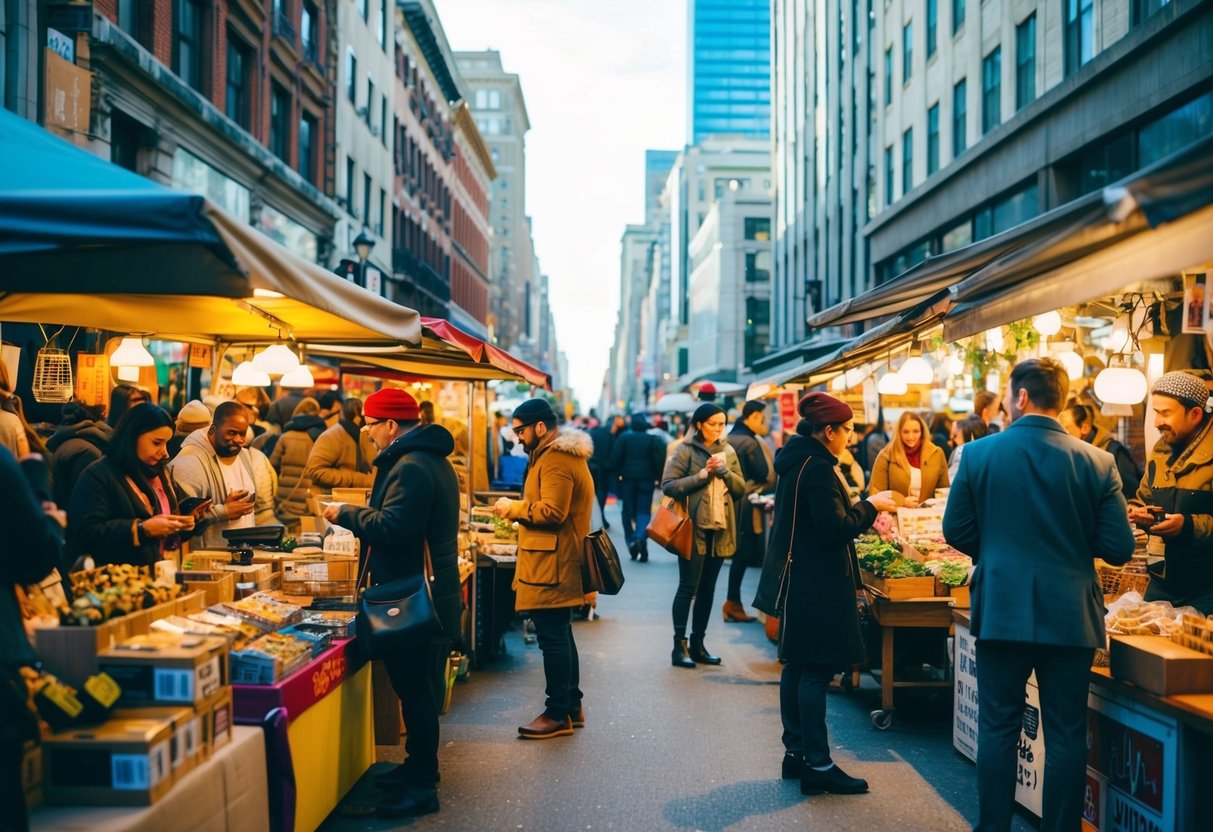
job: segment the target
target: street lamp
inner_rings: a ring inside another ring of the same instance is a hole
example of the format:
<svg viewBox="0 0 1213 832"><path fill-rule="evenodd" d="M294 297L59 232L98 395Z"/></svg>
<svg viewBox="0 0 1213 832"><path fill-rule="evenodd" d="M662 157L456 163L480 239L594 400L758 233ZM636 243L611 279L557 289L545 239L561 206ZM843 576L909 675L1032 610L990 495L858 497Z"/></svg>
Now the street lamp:
<svg viewBox="0 0 1213 832"><path fill-rule="evenodd" d="M368 236L364 229L353 241L353 246L357 254L359 261L359 271L357 284L365 289L366 286L366 276L365 269L368 258L375 245L374 240Z"/></svg>

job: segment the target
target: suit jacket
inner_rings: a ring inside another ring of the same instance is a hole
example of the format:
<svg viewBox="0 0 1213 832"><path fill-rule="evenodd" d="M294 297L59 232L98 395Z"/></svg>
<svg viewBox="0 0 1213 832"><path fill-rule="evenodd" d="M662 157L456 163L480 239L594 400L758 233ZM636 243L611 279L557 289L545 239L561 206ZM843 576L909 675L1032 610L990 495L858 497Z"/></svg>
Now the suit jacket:
<svg viewBox="0 0 1213 832"><path fill-rule="evenodd" d="M1118 472L1111 455L1067 434L1056 420L1039 414L1020 417L1007 430L967 445L956 479L951 487L942 526L947 542L974 559L976 566L972 582L972 632L975 638L1077 647L1104 647L1105 641L1103 596L1092 559L1099 557L1112 564L1125 564L1133 554L1134 542Z"/></svg>

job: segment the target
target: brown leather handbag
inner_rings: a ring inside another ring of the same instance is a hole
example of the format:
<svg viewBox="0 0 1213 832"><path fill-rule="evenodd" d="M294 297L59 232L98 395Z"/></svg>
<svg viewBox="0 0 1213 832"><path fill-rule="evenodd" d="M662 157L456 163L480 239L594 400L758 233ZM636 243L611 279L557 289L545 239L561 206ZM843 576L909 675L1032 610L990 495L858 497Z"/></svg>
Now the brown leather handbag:
<svg viewBox="0 0 1213 832"><path fill-rule="evenodd" d="M685 560L690 560L693 546L693 526L685 506L677 500L667 496L662 499L656 511L653 515L646 529L647 536L667 550Z"/></svg>

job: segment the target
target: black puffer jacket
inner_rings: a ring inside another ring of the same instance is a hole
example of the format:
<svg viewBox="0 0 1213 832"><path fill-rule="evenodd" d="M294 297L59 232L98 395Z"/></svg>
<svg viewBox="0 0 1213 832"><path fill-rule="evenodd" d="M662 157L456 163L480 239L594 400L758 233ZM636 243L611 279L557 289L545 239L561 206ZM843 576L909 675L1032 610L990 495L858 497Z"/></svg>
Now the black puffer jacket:
<svg viewBox="0 0 1213 832"><path fill-rule="evenodd" d="M54 455L52 475L54 485L53 498L57 505L65 509L69 505L72 491L83 472L93 462L100 459L113 432L112 428L103 420L85 420L58 427L47 441L47 447Z"/></svg>
<svg viewBox="0 0 1213 832"><path fill-rule="evenodd" d="M369 549L371 581L378 584L422 573L424 566L424 544L428 542L435 576L430 589L447 638L458 638L461 601L458 565L459 488L456 473L447 458L454 449L454 440L449 431L439 425L431 424L417 428L398 438L374 459L375 481L368 507L346 505L340 510L337 523L353 532L362 542L364 552Z"/></svg>
<svg viewBox="0 0 1213 832"><path fill-rule="evenodd" d="M615 438L611 454L611 467L621 478L657 482L661 479L665 463L665 445L659 437L647 433L650 427L642 414L633 416L630 430L623 432Z"/></svg>
<svg viewBox="0 0 1213 832"><path fill-rule="evenodd" d="M815 438L795 434L775 458L777 482L774 520L755 607L772 615L779 578L791 544L792 564L789 587L780 627L779 658L838 670L865 658L855 594L860 585L853 543L854 537L871 526L878 512L866 499L853 505L834 468L838 460Z"/></svg>
<svg viewBox="0 0 1213 832"><path fill-rule="evenodd" d="M0 503L0 526L4 528L5 542L0 549L0 674L9 668L33 663L36 659L25 632L22 617L13 588L14 584L31 584L42 580L58 565L63 542L62 530L57 522L44 513L38 501L45 495L35 495L35 478L41 477L45 486L45 467L34 459L19 464L7 448L0 447L0 492L6 496ZM5 713L4 720L16 719L16 714ZM0 685L7 680L0 678Z"/></svg>

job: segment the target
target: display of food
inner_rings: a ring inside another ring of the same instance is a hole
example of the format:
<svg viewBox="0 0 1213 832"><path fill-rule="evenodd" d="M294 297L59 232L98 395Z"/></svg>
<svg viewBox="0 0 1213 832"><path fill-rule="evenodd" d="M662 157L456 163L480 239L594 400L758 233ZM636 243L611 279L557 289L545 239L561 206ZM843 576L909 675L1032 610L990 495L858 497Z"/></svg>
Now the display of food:
<svg viewBox="0 0 1213 832"><path fill-rule="evenodd" d="M268 633L255 640L245 650L232 652L230 656L230 671L232 682L239 684L272 684L288 675L312 657L312 642L286 633Z"/></svg>
<svg viewBox="0 0 1213 832"><path fill-rule="evenodd" d="M1172 636L1183 631L1183 615L1187 612L1196 612L1190 608L1177 609L1166 601L1144 602L1138 592L1129 592L1109 606L1105 621L1107 632L1126 635L1155 635Z"/></svg>
<svg viewBox="0 0 1213 832"><path fill-rule="evenodd" d="M276 629L298 623L301 619L301 609L297 606L275 600L265 593L258 592L246 598L214 606L210 610L226 615L232 615L258 625L267 630Z"/></svg>
<svg viewBox="0 0 1213 832"><path fill-rule="evenodd" d="M865 538L856 542L856 551L860 566L878 577L891 578L918 577L925 576L929 573L919 560L906 556L899 545L894 541Z"/></svg>
<svg viewBox="0 0 1213 832"><path fill-rule="evenodd" d="M110 619L174 600L181 592L181 585L154 583L149 568L122 564L112 564L93 569L70 573L73 599L69 606L63 606L58 610L61 626L94 626Z"/></svg>
<svg viewBox="0 0 1213 832"><path fill-rule="evenodd" d="M518 537L518 528L516 523L500 517L494 516L493 521L495 538L502 541L517 541Z"/></svg>

